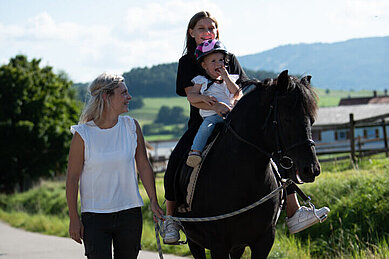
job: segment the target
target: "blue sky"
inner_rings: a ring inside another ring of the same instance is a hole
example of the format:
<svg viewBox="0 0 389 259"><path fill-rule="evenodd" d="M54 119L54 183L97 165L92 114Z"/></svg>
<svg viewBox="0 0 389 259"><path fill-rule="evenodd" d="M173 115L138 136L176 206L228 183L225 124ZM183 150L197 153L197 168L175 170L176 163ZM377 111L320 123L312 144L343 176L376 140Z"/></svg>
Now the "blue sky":
<svg viewBox="0 0 389 259"><path fill-rule="evenodd" d="M63 0L59 1L49 0L0 0L0 64L6 64L12 56L23 54L30 58L42 58L42 65L52 65L55 71L64 70L74 82L89 82L103 71L119 73L126 72L135 67L141 67L177 61L182 54L186 27L189 20L196 11L208 10L218 19L221 38L229 50L237 55L253 54L279 46L288 44L322 42L335 42L355 38L382 36L389 36L389 1L385 0L252 0L245 1L229 0L188 1L182 0L148 0L140 1L118 0L109 1L95 0Z"/></svg>

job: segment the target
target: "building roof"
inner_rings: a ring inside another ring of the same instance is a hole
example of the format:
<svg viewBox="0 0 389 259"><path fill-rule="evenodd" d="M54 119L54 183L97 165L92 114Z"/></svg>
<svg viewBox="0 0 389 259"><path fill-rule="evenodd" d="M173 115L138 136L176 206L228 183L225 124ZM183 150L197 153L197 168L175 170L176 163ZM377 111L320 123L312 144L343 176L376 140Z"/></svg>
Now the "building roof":
<svg viewBox="0 0 389 259"><path fill-rule="evenodd" d="M354 114L354 120L361 120L384 115L389 115L389 103L381 103L379 104L352 105L329 107L323 107L319 108L317 120L315 121L314 126L315 127L331 125L338 125L348 123L350 119L349 114L352 113ZM389 120L388 116L385 120Z"/></svg>
<svg viewBox="0 0 389 259"><path fill-rule="evenodd" d="M383 103L389 103L389 96L385 96L387 95L383 96L379 96L363 97L343 98L341 99L339 103L339 106L353 105L364 104Z"/></svg>

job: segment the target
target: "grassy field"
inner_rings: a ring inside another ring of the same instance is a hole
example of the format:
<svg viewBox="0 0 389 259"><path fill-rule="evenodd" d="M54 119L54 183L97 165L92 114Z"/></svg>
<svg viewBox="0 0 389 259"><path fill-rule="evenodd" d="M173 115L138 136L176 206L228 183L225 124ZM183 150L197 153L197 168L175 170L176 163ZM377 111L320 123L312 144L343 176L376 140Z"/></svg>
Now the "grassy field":
<svg viewBox="0 0 389 259"><path fill-rule="evenodd" d="M365 90L356 92L354 91L334 90L330 90L329 89L328 94L325 89L316 89L319 99L319 106L322 107L338 106L339 102L341 98L354 97L368 97L373 95L373 93L374 92ZM382 95L384 93L378 91L377 93L378 95Z"/></svg>
<svg viewBox="0 0 389 259"><path fill-rule="evenodd" d="M140 109L130 111L128 114L138 120L141 126L145 124L152 123L155 119L157 115L159 110L161 106L166 106L170 107L177 106L184 108L186 114L189 116L189 104L186 98L182 97L171 97L167 98L143 98L144 103L144 107Z"/></svg>
<svg viewBox="0 0 389 259"><path fill-rule="evenodd" d="M269 258L389 258L389 159L381 155L374 158L359 161L359 170L353 169L349 161L322 164L323 173L314 183L302 185L302 189L312 198L312 202L318 207L329 206L331 210L329 217L323 224L318 224L296 235L289 235L286 229L284 220L285 212L282 213L277 226L277 233L275 242ZM27 192L11 195L0 195L0 219L8 222L12 225L31 231L60 236L68 236L68 221L64 182L44 182ZM146 196L144 188L140 185L141 193L146 205L142 208L144 222L142 244L143 249L156 251L156 243L152 216L148 208L149 202ZM164 253L172 253L182 255L189 255L189 251L186 245L180 246L163 246ZM158 198L162 206L164 192L162 174L156 178ZM243 258L249 258L251 251L247 248ZM186 238L182 234L182 239Z"/></svg>

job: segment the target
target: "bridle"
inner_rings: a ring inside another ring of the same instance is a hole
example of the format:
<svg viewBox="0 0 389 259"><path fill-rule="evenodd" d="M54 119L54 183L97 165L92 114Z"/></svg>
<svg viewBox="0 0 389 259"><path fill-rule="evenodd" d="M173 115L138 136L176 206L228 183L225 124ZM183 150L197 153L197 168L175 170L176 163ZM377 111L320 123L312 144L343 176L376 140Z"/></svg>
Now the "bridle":
<svg viewBox="0 0 389 259"><path fill-rule="evenodd" d="M268 121L273 113L273 119L272 124L276 135L275 139L276 143L276 151L271 153L251 142L242 137L234 130L230 124L232 119L226 118L225 123L226 129L230 131L237 139L246 144L252 147L261 153L272 159L276 164L280 166L284 169L287 170L291 169L294 165L294 161L291 157L286 155L292 150L298 147L305 145L311 146L315 146L315 143L312 139L308 138L307 139L293 144L287 147L283 148L281 144L281 139L277 109L278 103L278 90L276 90L273 101L271 105L267 116L266 117L264 125L262 129L265 129L268 124Z"/></svg>

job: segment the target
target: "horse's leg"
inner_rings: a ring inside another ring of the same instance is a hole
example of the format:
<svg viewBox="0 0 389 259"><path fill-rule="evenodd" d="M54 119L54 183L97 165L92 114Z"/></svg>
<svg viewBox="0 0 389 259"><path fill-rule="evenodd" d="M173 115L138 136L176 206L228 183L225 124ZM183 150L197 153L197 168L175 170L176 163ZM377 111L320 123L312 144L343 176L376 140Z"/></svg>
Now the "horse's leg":
<svg viewBox="0 0 389 259"><path fill-rule="evenodd" d="M195 259L206 259L205 250L205 249L193 242L189 239L188 240L188 244L190 251Z"/></svg>
<svg viewBox="0 0 389 259"><path fill-rule="evenodd" d="M240 259L242 256L245 250L245 247L237 247L239 248L234 248L231 250L229 254L230 254L230 258L233 259Z"/></svg>
<svg viewBox="0 0 389 259"><path fill-rule="evenodd" d="M251 250L251 259L266 259L271 250L272 247L274 242L275 236L275 227L271 227L267 232L262 235L260 239L256 241L256 242L249 245Z"/></svg>
<svg viewBox="0 0 389 259"><path fill-rule="evenodd" d="M228 250L211 249L211 258L214 259L223 259L230 258L230 254L229 254Z"/></svg>

